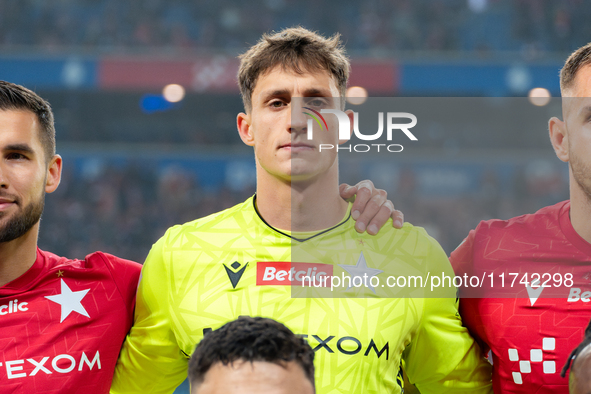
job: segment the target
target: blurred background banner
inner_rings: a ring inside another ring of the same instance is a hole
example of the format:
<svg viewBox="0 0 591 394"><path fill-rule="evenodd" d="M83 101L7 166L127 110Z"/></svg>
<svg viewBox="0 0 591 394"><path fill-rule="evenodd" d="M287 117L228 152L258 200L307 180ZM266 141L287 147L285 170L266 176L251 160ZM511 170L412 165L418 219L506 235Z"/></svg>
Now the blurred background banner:
<svg viewBox="0 0 591 394"><path fill-rule="evenodd" d="M363 1L261 0L242 2L231 0L1 0L0 5L0 79L24 85L50 101L56 114L58 152L64 156L64 178L56 193L49 196L41 226L40 248L78 259L97 249L142 262L150 247L168 226L192 220L241 202L254 192L255 176L252 151L242 144L236 132L236 114L243 109L236 84L237 56L266 33L299 24L327 36L339 32L353 62L350 86L356 88L350 96L389 97L484 97L492 113L498 113L498 128L485 130L476 122L468 127L445 127L432 122L422 128L417 142L391 160L368 157L342 162L347 183L369 178L385 190L408 222L425 227L450 253L480 220L525 214L568 197L567 167L554 156L547 134L547 120L556 110L556 99L539 106L524 101L520 117L507 105L513 97L559 97L558 73L569 53L591 40L591 2L580 0L367 0Z"/></svg>
<svg viewBox="0 0 591 394"><path fill-rule="evenodd" d="M173 83L182 85L191 93L238 94L236 79L238 59L224 55L194 56L179 55L180 59L168 55L165 59L155 55L118 56L76 57L61 54L49 56L4 55L0 57L0 66L2 77L23 85L46 89L82 89L99 92L115 92L156 90ZM553 95L559 95L558 73L565 59L545 62L532 60L516 61L510 58L493 61L489 58L423 60L375 59L352 57L352 72L349 85L365 87L371 95L386 96L392 95L431 96L462 95L509 96L527 93L533 87L545 86Z"/></svg>

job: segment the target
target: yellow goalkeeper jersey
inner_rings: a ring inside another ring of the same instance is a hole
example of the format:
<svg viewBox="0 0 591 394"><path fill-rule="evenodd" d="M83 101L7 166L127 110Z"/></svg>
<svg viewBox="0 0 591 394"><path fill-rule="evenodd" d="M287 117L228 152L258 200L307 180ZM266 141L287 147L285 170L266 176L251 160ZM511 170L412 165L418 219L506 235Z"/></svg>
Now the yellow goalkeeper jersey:
<svg viewBox="0 0 591 394"><path fill-rule="evenodd" d="M342 222L329 229L313 233L292 233L273 228L258 214L255 197L241 204L213 215L171 228L154 245L143 267L137 295L134 325L124 344L117 367L111 392L115 394L146 393L171 393L187 376L188 359L205 333L243 315L268 317L280 321L297 334L303 335L315 351L316 389L317 394L356 393L403 393L401 366L409 379L423 393L492 393L490 381L491 369L475 343L461 323L457 298L391 297L399 290L387 286L386 275L393 272L406 272L453 275L453 271L441 246L421 228L406 223L401 230L387 225L375 236L356 233L349 209ZM322 282L323 277L363 276L374 277L372 282L347 284L333 293L329 281ZM306 278L317 280L321 297L312 297L292 289L306 289Z"/></svg>

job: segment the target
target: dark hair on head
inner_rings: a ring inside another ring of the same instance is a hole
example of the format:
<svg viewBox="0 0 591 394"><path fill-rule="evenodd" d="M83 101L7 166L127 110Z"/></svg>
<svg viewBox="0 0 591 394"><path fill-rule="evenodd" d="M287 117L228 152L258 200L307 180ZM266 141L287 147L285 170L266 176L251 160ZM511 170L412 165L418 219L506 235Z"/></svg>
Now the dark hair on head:
<svg viewBox="0 0 591 394"><path fill-rule="evenodd" d="M258 361L265 361L284 366L286 362L294 361L301 367L314 388L314 352L306 341L302 338L297 336L284 325L269 318L242 316L235 320L228 323L218 329L206 334L196 348L189 362L189 380L192 385L197 385L203 382L206 372L217 362L227 365L239 360L251 362Z"/></svg>
<svg viewBox="0 0 591 394"><path fill-rule="evenodd" d="M573 350L568 358L566 363L563 368L560 375L561 377L565 377L566 373L570 367L574 365L575 359L578 354L581 353L584 348L591 344L591 320L589 324L585 330L584 337L581 343Z"/></svg>
<svg viewBox="0 0 591 394"><path fill-rule="evenodd" d="M560 85L562 94L564 95L565 91L569 89L573 86L576 74L582 67L591 64L591 43L589 43L575 51L569 56L560 72Z"/></svg>
<svg viewBox="0 0 591 394"><path fill-rule="evenodd" d="M54 117L49 103L32 91L22 86L12 83L4 81L0 81L0 110L20 110L29 111L36 115L39 125L39 138L44 149L45 157L47 163L55 154L55 134Z"/></svg>
<svg viewBox="0 0 591 394"><path fill-rule="evenodd" d="M340 94L342 107L344 108L346 88L350 70L350 64L340 40L340 34L336 34L328 39L302 27L286 28L279 32L270 35L264 34L260 41L239 57L241 61L238 76L239 86L245 109L248 113L252 108L252 94L259 77L279 65L285 70L289 70L299 74L309 71L326 70L333 77Z"/></svg>

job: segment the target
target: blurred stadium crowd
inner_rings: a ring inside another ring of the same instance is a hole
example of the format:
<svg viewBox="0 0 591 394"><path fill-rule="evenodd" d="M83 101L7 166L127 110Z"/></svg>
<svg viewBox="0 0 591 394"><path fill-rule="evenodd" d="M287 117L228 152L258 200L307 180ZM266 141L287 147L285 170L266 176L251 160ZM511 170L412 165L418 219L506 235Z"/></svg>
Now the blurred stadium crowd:
<svg viewBox="0 0 591 394"><path fill-rule="evenodd" d="M238 192L223 188L214 192L203 188L196 179L194 174L173 166L160 171L153 167L131 163L123 168L107 166L98 173L91 175L77 175L66 164L60 186L54 194L48 196L41 225L39 244L42 249L73 258L82 258L96 249L139 262L143 262L152 244L161 236L168 227L196 219L232 206L254 194L254 189L248 188Z"/></svg>
<svg viewBox="0 0 591 394"><path fill-rule="evenodd" d="M32 0L5 0L0 3L0 48L7 49L33 46L47 50L84 49L115 53L132 49L167 50L241 50L245 43L255 43L262 33L305 22L306 26L326 34L337 31L341 33L349 51L370 50L375 53L382 51L476 51L481 52L507 50L541 53L551 51L566 52L584 44L591 35L591 28L586 17L591 9L591 3L581 0L375 0L365 1L259 0L244 2L225 0L192 1L188 0L64 0L54 1Z"/></svg>

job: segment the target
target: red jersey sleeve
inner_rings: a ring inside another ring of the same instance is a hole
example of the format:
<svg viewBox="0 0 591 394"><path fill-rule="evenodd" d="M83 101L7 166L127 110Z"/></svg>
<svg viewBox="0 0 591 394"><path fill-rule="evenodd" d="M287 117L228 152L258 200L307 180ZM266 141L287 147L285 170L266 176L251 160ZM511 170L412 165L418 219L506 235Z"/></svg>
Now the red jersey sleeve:
<svg viewBox="0 0 591 394"><path fill-rule="evenodd" d="M464 325L480 346L484 354L487 354L490 349L487 343L479 309L481 299L477 298L462 298L462 294L460 291L459 310ZM464 240L451 254L449 259L456 275L461 276L466 275L471 276L473 272L474 256L474 245L477 232L480 225L477 228L470 231L468 236Z"/></svg>
<svg viewBox="0 0 591 394"><path fill-rule="evenodd" d="M472 271L473 263L473 249L474 241L476 230L471 230L469 234L455 250L451 254L449 259L452 266L456 275L461 276L465 274L471 275Z"/></svg>
<svg viewBox="0 0 591 394"><path fill-rule="evenodd" d="M128 308L129 316L133 316L133 313L135 305L135 298L141 270L141 264L105 253L101 252L95 252L86 257L87 261L96 258L102 259L110 274L118 290L120 295ZM132 321L131 319L129 329L131 326Z"/></svg>

